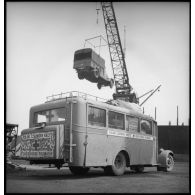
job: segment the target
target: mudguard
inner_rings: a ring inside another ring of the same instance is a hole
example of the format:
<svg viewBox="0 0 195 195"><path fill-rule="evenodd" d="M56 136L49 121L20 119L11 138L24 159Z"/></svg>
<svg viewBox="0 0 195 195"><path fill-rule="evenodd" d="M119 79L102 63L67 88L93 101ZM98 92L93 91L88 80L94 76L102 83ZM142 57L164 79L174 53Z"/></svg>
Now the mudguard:
<svg viewBox="0 0 195 195"><path fill-rule="evenodd" d="M158 156L158 166L161 167L167 167L167 159L169 154L173 156L174 156L174 155L173 151L169 150L160 149L160 154Z"/></svg>

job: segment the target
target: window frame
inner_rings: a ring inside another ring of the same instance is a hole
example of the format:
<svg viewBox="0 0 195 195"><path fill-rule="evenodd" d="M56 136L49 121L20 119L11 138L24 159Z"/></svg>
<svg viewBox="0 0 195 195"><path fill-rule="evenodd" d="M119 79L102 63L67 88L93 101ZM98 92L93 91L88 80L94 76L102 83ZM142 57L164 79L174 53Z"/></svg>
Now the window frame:
<svg viewBox="0 0 195 195"><path fill-rule="evenodd" d="M74 55L74 61L78 61L92 59L92 51L88 51L86 52L79 52ZM84 56L86 55L86 56L84 59L83 56Z"/></svg>
<svg viewBox="0 0 195 195"><path fill-rule="evenodd" d="M126 123L125 118L126 114L122 112L114 111L116 110L109 109L107 113L108 117L107 124L108 128L115 129L119 130L126 131ZM117 128L113 128L109 126L109 112L112 112L123 115L123 129Z"/></svg>
<svg viewBox="0 0 195 195"><path fill-rule="evenodd" d="M125 131L129 132L140 133L140 124L139 124L140 122L140 118L139 117L134 115L126 114L125 117ZM138 123L137 124L137 130L135 131L133 130L129 130L129 127L127 131L128 123L127 117L129 117L136 118Z"/></svg>
<svg viewBox="0 0 195 195"><path fill-rule="evenodd" d="M139 123L139 133L142 134L153 136L153 124L151 120L143 118L140 118ZM141 130L141 121L143 120L149 122L150 124L151 130L150 128L151 134L147 133L142 133Z"/></svg>
<svg viewBox="0 0 195 195"><path fill-rule="evenodd" d="M46 125L50 125L55 124L53 125L58 124L64 124L66 120L65 116L64 115L65 120L61 121L56 121L42 122L38 123L36 120L36 119L35 115L40 112L51 111L51 110L62 109L66 109L66 107L55 107L53 108L45 109L33 112L32 114L33 118L32 123L33 121L33 126L37 126L35 125L42 123L46 123Z"/></svg>
<svg viewBox="0 0 195 195"><path fill-rule="evenodd" d="M88 103L87 110L87 121L86 119L87 126L99 128L107 128L107 109L105 108L99 107L95 105L89 104ZM101 110L105 111L105 126L99 126L95 124L94 126L94 124L90 124L89 121L89 111L90 107Z"/></svg>

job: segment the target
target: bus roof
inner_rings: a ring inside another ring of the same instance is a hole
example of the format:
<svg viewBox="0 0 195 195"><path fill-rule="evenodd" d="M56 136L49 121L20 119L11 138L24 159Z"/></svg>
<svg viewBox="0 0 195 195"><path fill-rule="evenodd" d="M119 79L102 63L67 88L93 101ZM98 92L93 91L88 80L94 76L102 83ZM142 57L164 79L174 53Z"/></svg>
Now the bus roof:
<svg viewBox="0 0 195 195"><path fill-rule="evenodd" d="M121 100L109 100L102 98L97 97L92 95L81 92L74 91L70 91L72 92L63 93L55 95L49 96L48 95L47 100L44 104L40 104L32 107L30 108L35 112L43 109L45 110L63 106L66 102L75 102L87 103L91 105L110 110L122 113L124 113L149 119L150 120L154 120L153 118L147 115L143 114L140 107L134 103L125 102Z"/></svg>

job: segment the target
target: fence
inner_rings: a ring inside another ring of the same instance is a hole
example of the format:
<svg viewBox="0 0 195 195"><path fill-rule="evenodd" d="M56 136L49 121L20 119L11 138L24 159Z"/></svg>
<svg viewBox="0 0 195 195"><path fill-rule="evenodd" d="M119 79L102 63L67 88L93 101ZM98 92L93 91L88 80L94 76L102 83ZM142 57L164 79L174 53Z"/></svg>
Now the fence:
<svg viewBox="0 0 195 195"><path fill-rule="evenodd" d="M158 126L158 134L159 144L159 148L169 149L173 151L176 154L189 154L190 144L189 129L190 131L189 126Z"/></svg>

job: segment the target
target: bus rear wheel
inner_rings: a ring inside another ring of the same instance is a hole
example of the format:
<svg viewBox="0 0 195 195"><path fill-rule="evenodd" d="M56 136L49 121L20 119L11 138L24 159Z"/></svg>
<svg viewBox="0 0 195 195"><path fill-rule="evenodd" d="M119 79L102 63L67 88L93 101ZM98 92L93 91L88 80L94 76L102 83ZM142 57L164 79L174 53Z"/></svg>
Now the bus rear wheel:
<svg viewBox="0 0 195 195"><path fill-rule="evenodd" d="M89 169L88 167L84 167L70 166L69 168L72 174L73 173L75 175L83 175L88 174L86 173L90 170Z"/></svg>
<svg viewBox="0 0 195 195"><path fill-rule="evenodd" d="M111 170L112 175L119 176L124 174L126 166L126 160L125 155L121 152L119 152L116 157L114 161L114 163L110 168L110 172Z"/></svg>

